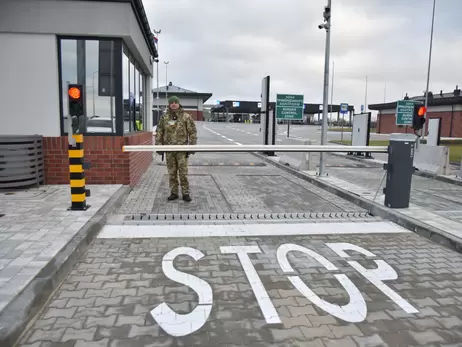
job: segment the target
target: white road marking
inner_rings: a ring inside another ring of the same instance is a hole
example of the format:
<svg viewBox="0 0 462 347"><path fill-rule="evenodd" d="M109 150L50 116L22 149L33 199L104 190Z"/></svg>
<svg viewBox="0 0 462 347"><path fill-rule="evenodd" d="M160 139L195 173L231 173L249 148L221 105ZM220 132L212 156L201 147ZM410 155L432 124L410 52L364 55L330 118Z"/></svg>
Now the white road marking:
<svg viewBox="0 0 462 347"><path fill-rule="evenodd" d="M226 254L237 254L248 280L263 314L268 324L278 324L282 323L278 314L258 274L249 257L248 253L261 253L259 246L228 246L226 247L220 247L221 253Z"/></svg>
<svg viewBox="0 0 462 347"><path fill-rule="evenodd" d="M187 273L182 272L176 269L173 264L175 258L180 255L188 255L197 261L204 257L203 253L196 249L188 247L178 247L165 254L162 261L162 269L166 277L173 281L186 285L193 289L198 294L198 304L190 313L184 314L179 314L171 309L169 305L164 302L155 307L150 313L154 319L165 332L172 336L183 336L188 335L198 330L205 324L208 319L212 309L213 299L213 292L211 286L205 281L197 277Z"/></svg>
<svg viewBox="0 0 462 347"><path fill-rule="evenodd" d="M390 222L381 221L379 222L369 222L363 223L353 222L331 223L296 223L284 224L283 229L279 223L271 223L239 225L106 225L97 237L103 239L115 238L126 239L149 238L195 237L262 236L312 235L366 234L389 233L410 233L410 231Z"/></svg>

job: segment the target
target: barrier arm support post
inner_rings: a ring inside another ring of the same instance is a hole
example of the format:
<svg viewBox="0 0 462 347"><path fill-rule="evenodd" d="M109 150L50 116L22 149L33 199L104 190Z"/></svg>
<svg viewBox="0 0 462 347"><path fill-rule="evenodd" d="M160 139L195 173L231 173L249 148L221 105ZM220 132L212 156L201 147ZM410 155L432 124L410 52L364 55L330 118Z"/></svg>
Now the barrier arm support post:
<svg viewBox="0 0 462 347"><path fill-rule="evenodd" d="M387 172L386 185L383 190L385 195L385 206L392 208L409 208L412 177L414 172L414 157L416 140L414 134L390 134L388 156L388 163L384 164L384 168Z"/></svg>

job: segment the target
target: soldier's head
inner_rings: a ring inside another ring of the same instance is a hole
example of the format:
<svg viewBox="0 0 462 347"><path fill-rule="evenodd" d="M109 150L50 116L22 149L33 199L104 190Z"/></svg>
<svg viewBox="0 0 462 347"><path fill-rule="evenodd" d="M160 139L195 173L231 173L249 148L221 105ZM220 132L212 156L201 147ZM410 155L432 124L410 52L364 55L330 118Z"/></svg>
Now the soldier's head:
<svg viewBox="0 0 462 347"><path fill-rule="evenodd" d="M169 109L170 109L174 111L179 109L181 107L179 98L176 96L172 96L168 98Z"/></svg>

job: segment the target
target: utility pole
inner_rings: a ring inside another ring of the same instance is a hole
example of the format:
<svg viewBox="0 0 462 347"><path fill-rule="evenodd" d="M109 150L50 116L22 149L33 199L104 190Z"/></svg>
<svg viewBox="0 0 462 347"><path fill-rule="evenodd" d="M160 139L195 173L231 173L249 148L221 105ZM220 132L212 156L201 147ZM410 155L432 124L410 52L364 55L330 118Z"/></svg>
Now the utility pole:
<svg viewBox="0 0 462 347"><path fill-rule="evenodd" d="M324 19L324 23L319 25L318 28L326 30L325 60L324 75L323 104L323 115L322 126L321 145L327 145L327 130L328 126L327 122L328 108L328 99L329 77L329 70L330 48L330 40L331 18L331 0L328 0L328 3L324 10L323 15ZM324 174L325 164L325 157L326 153L322 152L320 154L319 172L319 176L322 176Z"/></svg>
<svg viewBox="0 0 462 347"><path fill-rule="evenodd" d="M332 69L332 75L331 92L331 105L330 112L331 122L332 122L333 104L333 99L334 87L334 83L335 63L333 60Z"/></svg>
<svg viewBox="0 0 462 347"><path fill-rule="evenodd" d="M367 100L368 84L368 76L366 76L365 89L365 97L364 112L368 113L367 112Z"/></svg>
<svg viewBox="0 0 462 347"><path fill-rule="evenodd" d="M434 24L436 1L437 0L434 0L433 3L432 21L431 28L430 42L429 53L428 63L427 78L426 84L425 101L425 113L424 117L425 121L422 131L422 139L424 139L428 128L427 109L428 111L428 94L429 90L430 72L431 68L432 48L433 38ZM420 139L418 136L417 142L420 143Z"/></svg>
<svg viewBox="0 0 462 347"><path fill-rule="evenodd" d="M157 123L159 122L160 118L160 108L159 89L159 60L157 57L156 62L156 67L157 73L156 71L157 77L157 93L156 97L157 103ZM160 32L161 34L161 29L157 30L154 30L154 32L156 36L156 45L157 51L159 54L159 43L158 39Z"/></svg>

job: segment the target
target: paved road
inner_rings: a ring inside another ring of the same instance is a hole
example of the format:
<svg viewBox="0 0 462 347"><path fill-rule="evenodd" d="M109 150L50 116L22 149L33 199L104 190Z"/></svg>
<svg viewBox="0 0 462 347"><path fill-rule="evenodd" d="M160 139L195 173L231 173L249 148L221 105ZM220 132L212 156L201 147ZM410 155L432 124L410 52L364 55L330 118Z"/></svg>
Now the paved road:
<svg viewBox="0 0 462 347"><path fill-rule="evenodd" d="M192 157L190 169L193 201L190 205L181 201L165 202L168 193L165 166L154 164L130 194L124 204L83 256L23 337L20 347L214 346L342 346L459 346L462 339L462 255L433 243L391 223L369 216L361 209L295 178L249 154L223 155L196 154ZM201 143L227 143L253 141L254 135L233 136L220 125L198 124Z"/></svg>

